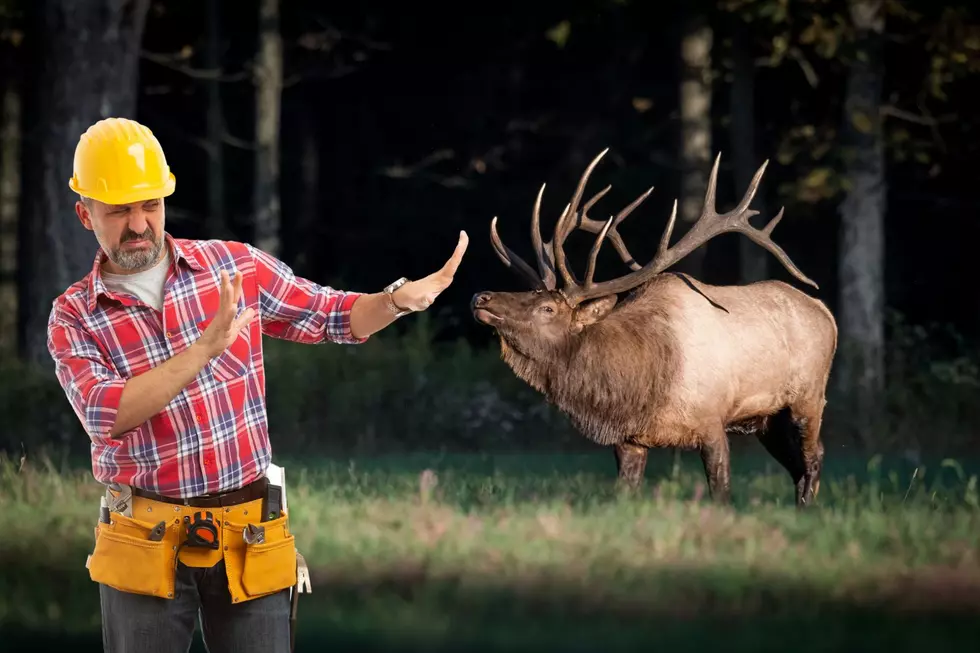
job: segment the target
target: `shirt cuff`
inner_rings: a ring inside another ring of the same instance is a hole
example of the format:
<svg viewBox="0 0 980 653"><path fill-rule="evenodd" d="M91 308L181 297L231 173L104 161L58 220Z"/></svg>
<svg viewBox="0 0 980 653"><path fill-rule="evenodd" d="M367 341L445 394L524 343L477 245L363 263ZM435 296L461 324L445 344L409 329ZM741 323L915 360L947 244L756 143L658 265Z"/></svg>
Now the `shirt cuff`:
<svg viewBox="0 0 980 653"><path fill-rule="evenodd" d="M122 393L126 383L126 379L113 379L99 383L93 387L88 399L86 411L86 423L88 434L94 443L107 446L118 447L122 445L124 438L136 432L139 427L135 427L116 436L111 436L110 431L115 424Z"/></svg>
<svg viewBox="0 0 980 653"><path fill-rule="evenodd" d="M367 341L370 336L356 337L352 334L350 315L351 310L356 300L365 293L353 292L344 292L338 304L328 317L326 335L328 340L342 344L361 344Z"/></svg>

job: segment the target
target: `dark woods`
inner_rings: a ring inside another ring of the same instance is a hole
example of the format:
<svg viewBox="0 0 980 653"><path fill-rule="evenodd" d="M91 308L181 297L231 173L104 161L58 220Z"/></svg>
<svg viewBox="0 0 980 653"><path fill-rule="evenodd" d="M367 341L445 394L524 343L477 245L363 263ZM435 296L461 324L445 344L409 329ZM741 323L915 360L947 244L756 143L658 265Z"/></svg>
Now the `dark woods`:
<svg viewBox="0 0 980 653"><path fill-rule="evenodd" d="M43 336L51 299L90 268L96 242L76 221L67 184L75 141L87 126L105 115L127 115L148 124L162 141L177 179L177 194L168 201L168 228L175 236L247 239L287 260L298 273L322 283L371 291L396 278L426 274L450 256L459 228L468 230L472 242L454 285L431 311L439 330L427 341L463 339L495 360L497 344L468 314L468 299L476 289L525 290L493 253L488 230L495 215L502 239L529 260L530 209L543 182L542 229L549 234L585 165L604 148L610 148L586 195L613 185L592 216L603 220L650 187L654 192L618 229L641 265L653 256L675 198L680 203L675 242L698 215L713 157L720 151L719 210L731 209L760 163L770 161L754 205L758 228L785 206L776 239L819 290L801 285L770 255L734 233L722 236L678 267L710 283L738 283L769 277L788 281L829 303L842 330L830 407L857 419L827 420L828 435L869 443L871 430L918 442L912 411L942 416L943 447L971 429L964 396L975 392L980 299L968 289L972 244L980 234L974 195L977 106L965 91L979 79L980 23L971 3L743 0L663 4L633 0L433 5L262 0L181 2L152 0L0 0L0 109L0 344L5 367L40 361L39 384L51 383ZM370 416L440 395L448 432L479 414L488 433L500 431L502 421L527 422L497 405L484 416L473 397L521 391L493 362L446 363L434 354L425 370L396 357L419 343L418 334L387 354L329 352L304 380L314 397L378 394L379 398L355 400ZM363 418L340 423L276 399L270 386L271 411L288 431L365 429ZM427 381L358 391L357 369L340 372L342 359L423 375ZM594 236L579 231L566 242L569 261L580 278ZM619 277L628 270L608 243L599 256L595 279ZM3 394L6 407L38 395L61 407L64 398L46 384L44 392ZM50 438L78 438L70 413L43 430ZM439 429L419 416L418 430ZM14 446L26 436L2 439Z"/></svg>

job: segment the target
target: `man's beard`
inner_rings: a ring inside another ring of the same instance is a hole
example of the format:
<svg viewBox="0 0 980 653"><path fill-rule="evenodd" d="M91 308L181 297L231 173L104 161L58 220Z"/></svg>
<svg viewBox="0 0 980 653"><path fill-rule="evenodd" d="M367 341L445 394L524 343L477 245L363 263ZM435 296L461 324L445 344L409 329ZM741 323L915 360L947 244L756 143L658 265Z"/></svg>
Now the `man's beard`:
<svg viewBox="0 0 980 653"><path fill-rule="evenodd" d="M155 262L159 256L163 246L163 242L155 238L151 228L149 228L142 234L137 234L129 230L123 237L119 245L108 252L109 259L121 269L130 270L138 270L149 266ZM136 249L124 248L123 244L130 241L145 241L151 243L152 247Z"/></svg>

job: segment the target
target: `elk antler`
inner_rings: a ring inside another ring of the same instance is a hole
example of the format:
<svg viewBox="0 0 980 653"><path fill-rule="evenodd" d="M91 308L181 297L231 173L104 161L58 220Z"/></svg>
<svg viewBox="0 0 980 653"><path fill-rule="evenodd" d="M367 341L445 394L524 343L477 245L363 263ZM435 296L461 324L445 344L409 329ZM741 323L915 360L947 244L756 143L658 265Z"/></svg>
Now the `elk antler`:
<svg viewBox="0 0 980 653"><path fill-rule="evenodd" d="M616 228L653 190L652 186L617 215L604 222L588 218L587 211L612 188L607 186L586 203L580 215L577 210L588 178L600 159L608 152L608 147L594 158L581 177L572 200L559 218L552 241L542 243L540 232L540 205L544 184L539 192L532 218L532 238L538 261L540 276L525 262L502 243L496 231L496 216L491 223L491 235L495 250L507 266L513 268L529 280L534 288L555 290L555 269L562 276L565 286L562 291L570 303L575 304L594 297L627 291L647 281L676 263L697 248L716 236L728 232L741 233L771 253L798 279L818 289L817 284L803 274L771 238L772 232L783 216L783 209L761 230L755 228L747 221L759 212L748 208L756 193L769 160L764 162L756 172L743 198L731 212L720 214L715 210L716 190L720 153L716 157L707 185L703 210L697 221L673 247L668 247L676 219L677 205L676 199L667 226L663 233L654 259L641 268L631 256ZM584 282L579 284L567 265L563 247L565 239L576 228L598 234L590 253ZM622 277L598 283L593 282L596 259L603 241L608 237L622 259L634 271Z"/></svg>
<svg viewBox="0 0 980 653"><path fill-rule="evenodd" d="M521 276L530 283L531 287L537 290L554 290L554 276L552 272L550 283L546 283L522 258L502 243L496 228L497 218L496 216L492 219L491 226L491 239L494 249L498 256L504 263L508 267L513 269Z"/></svg>
<svg viewBox="0 0 980 653"><path fill-rule="evenodd" d="M675 199L672 212L655 256L647 265L622 277L594 284L593 277L596 257L604 239L614 223L614 218L607 221L600 230L590 254L587 275L583 284L569 283L563 291L569 301L576 304L593 297L627 291L647 281L671 266L715 236L728 232L741 233L771 253L798 279L818 289L817 284L802 273L783 250L771 238L772 232L783 216L783 209L761 230L753 227L748 220L759 212L748 208L757 191L761 179L768 164L767 159L756 172L745 194L739 203L732 211L722 214L717 213L715 206L717 177L720 158L720 152L716 158L710 174L702 212L697 221L673 248L668 246L676 218L677 204Z"/></svg>
<svg viewBox="0 0 980 653"><path fill-rule="evenodd" d="M537 273L519 256L503 244L496 229L496 215L491 222L491 240L496 252L506 266L511 267L530 283L533 288L540 289L555 290L556 282L552 240L543 244L540 229L540 207L545 185L544 183L540 189L533 209L531 237L536 256L539 272Z"/></svg>
<svg viewBox="0 0 980 653"><path fill-rule="evenodd" d="M590 174L600 159L608 152L608 147L594 158L580 180L573 203L566 206L558 221L553 239L543 243L540 231L540 207L546 184L542 184L536 199L532 215L531 238L537 261L539 273L535 272L523 259L503 244L496 229L497 217L493 218L491 225L491 240L496 252L505 265L513 269L535 289L555 290L556 284L556 270L560 271L566 284L574 285L576 281L574 275L567 267L562 246L569 233L576 228L596 234L602 230L605 223L588 217L588 212L612 187L608 185L586 202L580 214L576 212L577 203L581 200L582 192ZM653 186L616 216L607 236L622 259L632 270L640 270L640 266L631 255L616 228L653 191ZM566 222L566 217L575 213L575 220ZM556 252L560 252L560 258L556 269Z"/></svg>

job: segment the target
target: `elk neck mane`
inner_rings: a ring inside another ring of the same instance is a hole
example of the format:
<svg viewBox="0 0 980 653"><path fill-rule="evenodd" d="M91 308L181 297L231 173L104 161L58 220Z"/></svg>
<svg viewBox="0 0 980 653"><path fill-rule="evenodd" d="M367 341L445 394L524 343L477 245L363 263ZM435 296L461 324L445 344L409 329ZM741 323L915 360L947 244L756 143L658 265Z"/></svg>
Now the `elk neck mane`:
<svg viewBox="0 0 980 653"><path fill-rule="evenodd" d="M579 336L571 338L568 345L546 361L534 361L501 339L502 358L518 377L540 392L571 419L573 424L584 436L601 445L611 445L644 433L648 428L648 420L657 415L680 365L677 341L661 302L664 298L639 295L628 299L605 319L585 329Z"/></svg>

